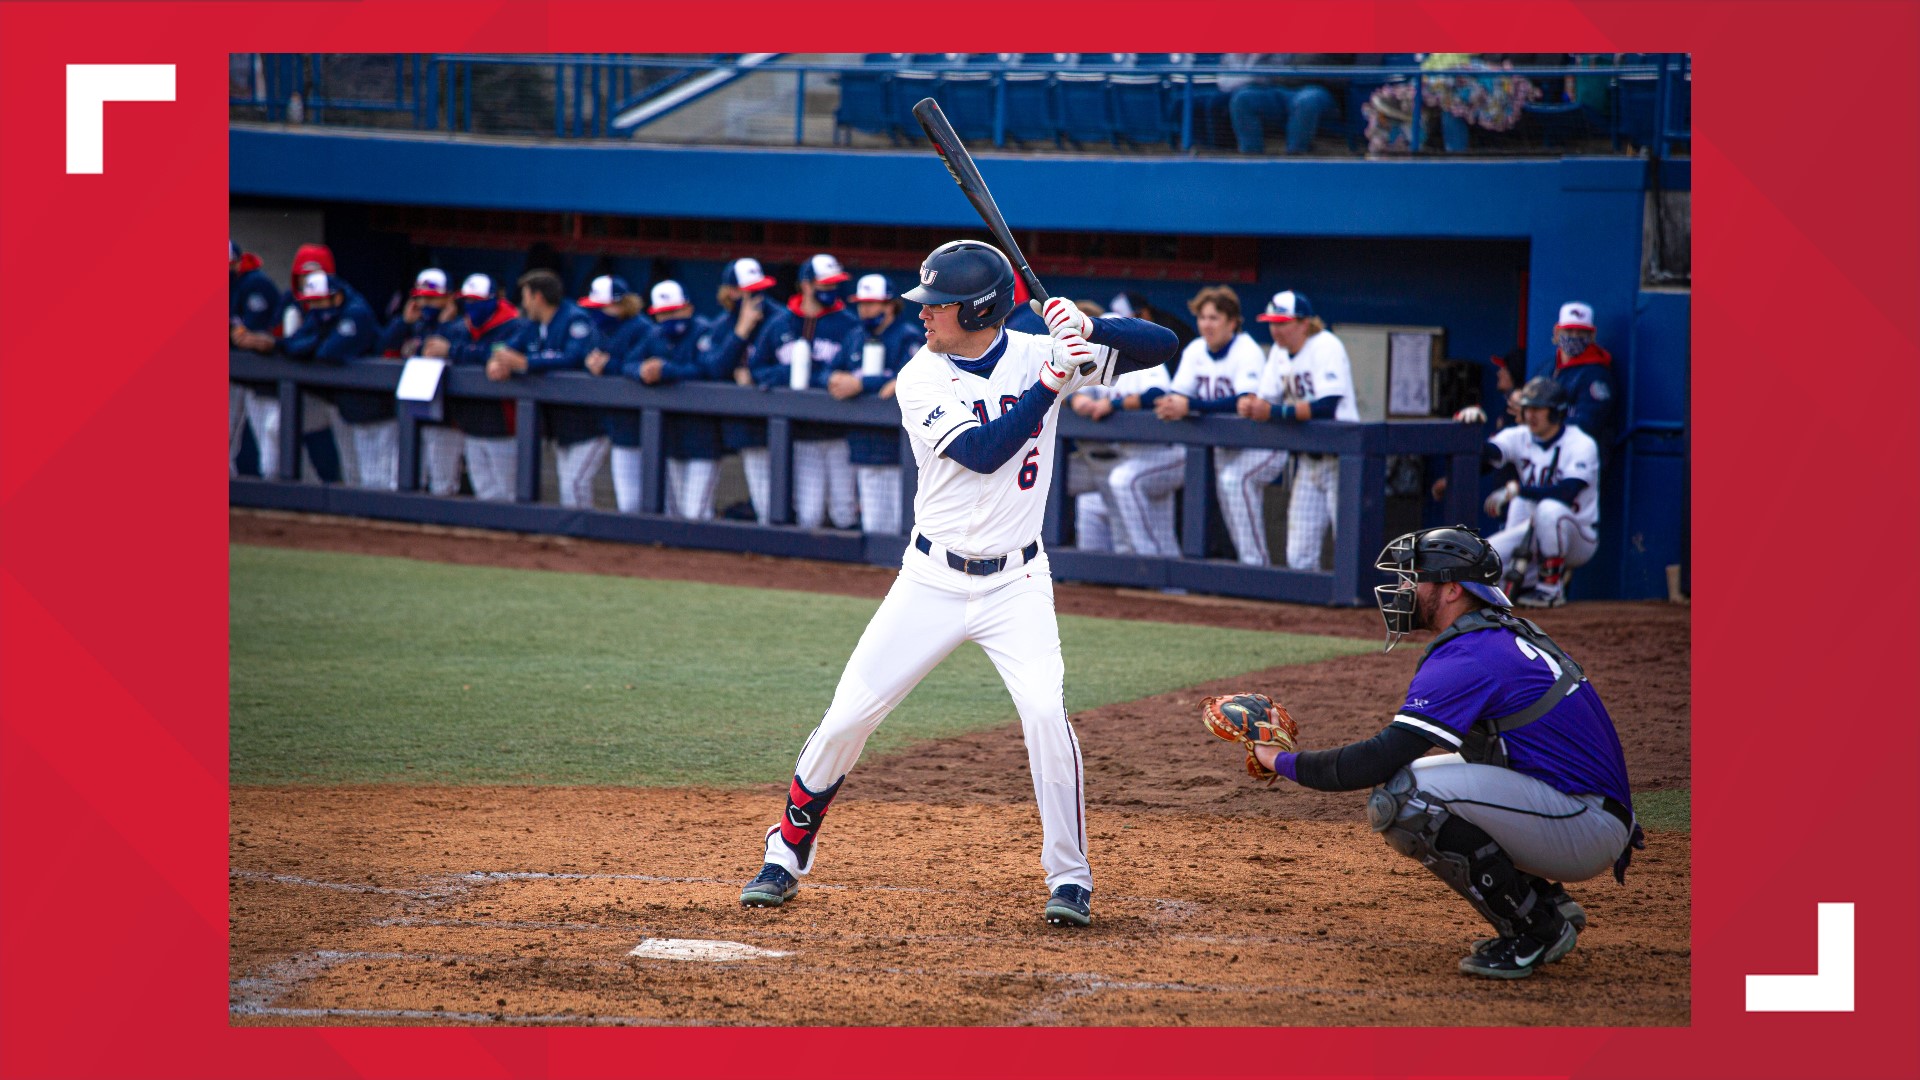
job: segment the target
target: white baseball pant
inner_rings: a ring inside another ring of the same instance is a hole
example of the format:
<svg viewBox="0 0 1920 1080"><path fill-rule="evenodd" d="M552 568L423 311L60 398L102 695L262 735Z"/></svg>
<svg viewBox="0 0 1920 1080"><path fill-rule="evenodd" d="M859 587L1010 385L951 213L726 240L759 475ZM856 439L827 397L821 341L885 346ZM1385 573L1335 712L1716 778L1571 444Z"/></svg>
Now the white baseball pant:
<svg viewBox="0 0 1920 1080"><path fill-rule="evenodd" d="M1075 532L1076 546L1079 550L1109 552L1115 550L1115 538L1110 514L1105 495L1099 491L1089 491L1074 495Z"/></svg>
<svg viewBox="0 0 1920 1080"><path fill-rule="evenodd" d="M924 677L963 641L978 642L999 671L1019 713L1042 826L1042 863L1049 891L1068 883L1091 889L1092 879L1086 855L1083 767L1079 744L1064 709L1064 673L1047 556L1043 550L1032 563L1021 565L1018 551L1009 556L1009 568L989 576L971 576L951 568L938 545L929 556L910 544L904 553L902 570L850 657L827 712L802 749L795 772L808 791L827 791L855 765L869 735ZM764 859L798 875L806 872L776 828L767 835Z"/></svg>
<svg viewBox="0 0 1920 1080"><path fill-rule="evenodd" d="M1571 507L1553 498L1536 503L1516 499L1510 504L1506 527L1489 537L1488 542L1500 555L1504 566L1511 566L1530 530L1533 534L1533 551L1528 553L1537 571L1538 562L1553 558L1563 558L1568 569L1583 566L1594 556L1598 543L1597 531L1577 520Z"/></svg>
<svg viewBox="0 0 1920 1080"><path fill-rule="evenodd" d="M711 459L677 459L669 458L667 462L668 512L690 520L711 520L714 516L713 498L719 475L718 462Z"/></svg>
<svg viewBox="0 0 1920 1080"><path fill-rule="evenodd" d="M432 424L421 427L422 454L425 464L427 488L430 493L439 496L453 496L459 493L464 436L458 428L442 424Z"/></svg>
<svg viewBox="0 0 1920 1080"><path fill-rule="evenodd" d="M572 508L593 508L593 479L607 458L611 442L606 436L599 436L568 444L554 444L559 502L562 506Z"/></svg>
<svg viewBox="0 0 1920 1080"><path fill-rule="evenodd" d="M517 440L513 437L479 437L468 435L465 439L465 452L467 468L476 498L485 501L511 501L515 496L517 469Z"/></svg>
<svg viewBox="0 0 1920 1080"><path fill-rule="evenodd" d="M757 521L763 525L768 524L770 516L770 457L768 447L745 447L740 450L743 469L750 499Z"/></svg>
<svg viewBox="0 0 1920 1080"><path fill-rule="evenodd" d="M1338 495L1338 458L1330 455L1316 459L1303 454L1297 457L1288 514L1287 561L1291 570L1320 570L1322 548L1325 536L1336 529L1336 515Z"/></svg>
<svg viewBox="0 0 1920 1080"><path fill-rule="evenodd" d="M835 528L850 529L858 525L858 508L854 475L847 440L797 440L793 441L793 510L796 524L804 528L819 528L829 519Z"/></svg>
<svg viewBox="0 0 1920 1080"><path fill-rule="evenodd" d="M231 478L239 476L236 460L242 446L247 423L246 408L248 393L244 387L237 384L229 383L229 474Z"/></svg>
<svg viewBox="0 0 1920 1080"><path fill-rule="evenodd" d="M355 486L377 490L397 490L398 421L390 419L368 423L348 423L344 425L350 435L355 465L353 480Z"/></svg>
<svg viewBox="0 0 1920 1080"><path fill-rule="evenodd" d="M615 444L611 446L611 472L617 508L621 513L636 513L640 510L643 452L637 447L626 447Z"/></svg>
<svg viewBox="0 0 1920 1080"><path fill-rule="evenodd" d="M1266 489L1283 473L1288 461L1287 451L1258 448L1216 449L1216 490L1225 522L1241 563L1264 566L1270 562L1266 538L1264 500Z"/></svg>
<svg viewBox="0 0 1920 1080"><path fill-rule="evenodd" d="M1444 804L1448 810L1484 830L1523 872L1556 881L1583 881L1597 876L1610 868L1629 840L1629 829L1603 807L1604 798L1597 794L1569 795L1538 779L1508 768L1466 762L1458 753L1423 757L1410 765L1421 798Z"/></svg>
<svg viewBox="0 0 1920 1080"><path fill-rule="evenodd" d="M858 465L855 469L858 490L860 522L863 532L875 534L897 534L901 532L901 499L900 494L901 466Z"/></svg>
<svg viewBox="0 0 1920 1080"><path fill-rule="evenodd" d="M279 467L278 456L281 411L277 394L249 392L246 407L248 423L252 427L259 450L261 473L264 478L277 479ZM302 433L307 434L331 428L335 411L331 403L310 394L302 394ZM319 478L309 455L303 451L299 478L311 483ZM343 470L347 455L343 446Z"/></svg>
<svg viewBox="0 0 1920 1080"><path fill-rule="evenodd" d="M1186 454L1185 446L1140 445L1123 449L1121 459L1106 476L1105 494L1114 513L1116 538L1135 554L1153 557L1177 557L1181 553L1176 532L1175 493L1183 486Z"/></svg>

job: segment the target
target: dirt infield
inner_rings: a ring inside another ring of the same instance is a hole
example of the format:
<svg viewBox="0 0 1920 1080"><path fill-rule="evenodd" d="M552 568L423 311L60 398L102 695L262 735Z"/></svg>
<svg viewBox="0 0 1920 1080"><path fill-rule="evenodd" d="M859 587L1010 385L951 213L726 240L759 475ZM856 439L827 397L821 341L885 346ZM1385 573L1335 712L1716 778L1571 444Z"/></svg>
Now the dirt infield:
<svg viewBox="0 0 1920 1080"><path fill-rule="evenodd" d="M1397 703L1419 653L1413 648L1249 675L1076 715L1087 762L1096 923L1077 933L1042 924L1037 821L1018 728L1011 725L865 762L849 777L821 843L821 868L786 909L741 910L737 890L758 867L758 837L777 812L783 784L748 791L576 788L238 788L231 795L230 963L234 1024L552 1023L954 1025L1173 1025L1686 1024L1689 1016L1689 836L1653 831L1624 887L1605 877L1573 888L1593 919L1572 956L1531 980L1498 985L1457 975L1453 963L1485 926L1431 875L1393 854L1361 823L1361 797L1257 786L1240 774L1236 750L1201 733L1193 709L1201 694L1255 686L1283 696L1300 720L1307 746L1329 746L1372 733ZM894 575L879 568L234 512L232 540L441 560L881 596ZM1540 622L1587 667L1621 729L1636 790L1688 785L1688 611L1658 604L1585 604L1546 613ZM1063 584L1057 602L1062 613L1375 637L1377 613L1162 596ZM717 962L628 956L643 939L719 940L787 954Z"/></svg>

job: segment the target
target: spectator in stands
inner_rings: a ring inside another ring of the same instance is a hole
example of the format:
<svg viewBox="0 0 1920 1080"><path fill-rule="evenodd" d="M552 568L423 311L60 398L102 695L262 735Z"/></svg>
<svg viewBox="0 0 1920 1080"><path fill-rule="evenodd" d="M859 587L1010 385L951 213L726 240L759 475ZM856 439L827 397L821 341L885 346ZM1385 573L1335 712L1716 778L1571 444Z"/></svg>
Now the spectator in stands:
<svg viewBox="0 0 1920 1080"><path fill-rule="evenodd" d="M380 348L382 355L403 360L421 355L427 341L439 332L442 324L459 319L458 306L448 286L448 277L443 269L429 268L419 272L406 302L382 333ZM451 497L459 492L463 439L460 430L450 424L422 421L420 425L421 449L429 493Z"/></svg>
<svg viewBox="0 0 1920 1080"><path fill-rule="evenodd" d="M257 256L243 251L237 243L229 239L229 280L230 348L267 354L274 351L277 341L271 333L281 293L265 273ZM247 422L249 394L277 395L277 387L270 383L229 383L230 442L229 447L230 477L239 475L236 459L240 451ZM263 476L273 479L274 473L265 468L269 452L256 432L256 443L260 448ZM277 444L270 459L277 465Z"/></svg>
<svg viewBox="0 0 1920 1080"><path fill-rule="evenodd" d="M808 385L825 390L831 366L848 335L861 325L837 294L836 286L849 279L836 257L821 252L803 262L798 272L795 292L785 309L774 312L762 329L749 362L755 383L764 388L790 386L792 366L803 354L809 357ZM793 424L793 508L796 525L814 529L830 518L835 528L854 528L858 519L857 495L844 427L802 422ZM768 492L770 481L762 451L760 475L756 478L751 458L745 458L750 491L757 483L761 492ZM757 506L762 504L762 494L752 495Z"/></svg>
<svg viewBox="0 0 1920 1080"><path fill-rule="evenodd" d="M488 378L500 381L519 375L587 371L586 357L603 343L590 315L565 298L564 286L556 272L542 269L524 273L517 283L526 324L512 343L495 350L487 366ZM572 508L592 508L593 479L608 456L610 442L592 410L565 406L544 406L540 423L554 441L560 504Z"/></svg>
<svg viewBox="0 0 1920 1080"><path fill-rule="evenodd" d="M1178 557L1180 551L1176 527L1176 493L1183 485L1187 448L1181 444L1120 443L1088 444L1083 447L1098 486L1099 503L1076 496L1076 535L1098 537L1104 529L1110 549L1149 557ZM1149 408L1172 387L1165 363L1118 375L1112 387L1094 385L1078 391L1068 401L1077 415L1097 422L1116 412ZM1093 319L1108 313L1082 301L1082 309ZM1078 516L1084 506L1086 518Z"/></svg>
<svg viewBox="0 0 1920 1080"><path fill-rule="evenodd" d="M305 274L295 295L303 313L300 327L282 343L282 350L293 359L337 366L375 358L380 326L370 307L353 289L334 275L316 269ZM397 424L392 392L341 390L335 392L334 403L351 436L357 486L385 490L397 488Z"/></svg>
<svg viewBox="0 0 1920 1080"><path fill-rule="evenodd" d="M1322 116L1336 107L1333 93L1322 83L1306 79L1268 74L1222 74L1219 81L1220 92L1225 95L1231 124L1240 153L1264 153L1267 129L1284 131L1286 154L1301 154L1310 150ZM1222 63L1227 68L1316 67L1352 64L1351 55L1319 54L1225 54Z"/></svg>
<svg viewBox="0 0 1920 1080"><path fill-rule="evenodd" d="M1367 117L1368 157L1411 151L1415 120L1425 128L1435 116L1439 118L1444 149L1450 154L1468 150L1470 126L1497 132L1510 130L1520 121L1526 105L1542 96L1538 86L1522 76L1493 73L1511 68L1510 64L1498 69L1467 54L1435 53L1421 62L1422 71L1433 73L1420 76L1418 85L1420 116L1414 117L1415 81L1392 82L1376 90L1362 110Z"/></svg>
<svg viewBox="0 0 1920 1080"><path fill-rule="evenodd" d="M1585 302L1573 301L1561 306L1554 333L1556 364L1553 378L1566 391L1569 408L1567 422L1584 430L1596 442L1603 464L1611 453L1615 436L1615 405L1610 353L1598 345L1595 336L1593 308Z"/></svg>
<svg viewBox="0 0 1920 1080"><path fill-rule="evenodd" d="M1201 289L1188 303L1199 325L1199 335L1184 348L1169 393L1148 402L1162 420L1180 420L1191 414L1234 415L1241 397L1258 392L1265 359L1261 350L1244 331L1241 306L1236 293L1228 286L1212 286ZM1215 474L1221 509L1240 562L1265 566L1269 561L1265 537L1264 490L1285 470L1287 452L1262 448L1221 449L1215 453Z"/></svg>
<svg viewBox="0 0 1920 1080"><path fill-rule="evenodd" d="M744 352L746 342L733 334L738 318L728 313L702 324L696 320L693 306L679 283L668 279L653 286L649 314L658 322L652 334L620 361L619 374L652 386L694 381L727 381L733 357ZM713 516L712 499L718 476L719 424L714 418L670 413L665 418L663 442L666 459L666 512L691 520L707 520ZM616 459L616 482L621 470Z"/></svg>
<svg viewBox="0 0 1920 1080"><path fill-rule="evenodd" d="M1259 320L1271 324L1274 344L1257 393L1241 399L1239 414L1253 420L1291 423L1312 420L1358 421L1350 360L1343 344L1325 325L1305 295L1289 289L1274 295ZM1335 455L1306 451L1295 455L1291 497L1289 501L1287 559L1290 569L1319 570L1324 539L1337 531L1338 459Z"/></svg>
<svg viewBox="0 0 1920 1080"><path fill-rule="evenodd" d="M747 361L769 314L774 310L764 294L776 284L755 258L740 258L726 265L717 294L722 314L701 331L704 339L718 335L720 340L714 360L719 370L741 387L755 384ZM755 517L763 525L769 522L767 443L765 422L756 420L732 419L720 423L724 451L740 453ZM731 327L727 334L719 335L721 325L730 319Z"/></svg>
<svg viewBox="0 0 1920 1080"><path fill-rule="evenodd" d="M516 495L517 451L514 433L515 403L507 400L448 397L445 408L447 419L463 434L466 465L476 499L508 502ZM459 317L441 327L423 346L423 356L447 358L455 367L486 367L494 351L517 339L526 326L514 304L498 296L492 277L478 272L465 278L458 297Z"/></svg>
<svg viewBox="0 0 1920 1080"><path fill-rule="evenodd" d="M854 299L861 325L850 331L831 367L827 388L833 397L844 400L867 395L891 399L898 372L926 341L918 321L900 319L903 305L882 273L865 274L856 284ZM898 534L902 530L900 432L897 426L884 429L853 427L848 432L849 457L856 474L861 527L867 533Z"/></svg>

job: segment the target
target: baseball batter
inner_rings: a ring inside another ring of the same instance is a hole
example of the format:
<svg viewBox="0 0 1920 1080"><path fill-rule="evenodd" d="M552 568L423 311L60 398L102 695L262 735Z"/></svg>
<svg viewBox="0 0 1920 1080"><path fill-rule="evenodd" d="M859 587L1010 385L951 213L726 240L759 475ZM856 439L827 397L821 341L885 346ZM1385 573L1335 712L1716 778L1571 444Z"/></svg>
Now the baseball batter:
<svg viewBox="0 0 1920 1080"><path fill-rule="evenodd" d="M1241 415L1261 421L1359 420L1349 358L1342 342L1323 324L1305 295L1289 290L1276 293L1259 319L1270 324L1274 345L1256 395L1240 402ZM1319 570L1325 535L1335 530L1338 495L1338 459L1335 455L1303 452L1295 456L1295 471L1288 513L1287 564L1294 570Z"/></svg>
<svg viewBox="0 0 1920 1080"><path fill-rule="evenodd" d="M783 814L765 834L763 869L740 896L744 907L778 907L793 897L813 864L821 821L872 731L948 653L965 641L977 641L998 669L1020 715L1043 829L1041 860L1050 894L1043 916L1053 925L1089 925L1092 878L1088 861L1080 749L1064 709L1064 675L1048 561L1039 539L1057 442L1051 431L1062 396L1087 382L1112 382L1122 351L1130 362L1165 363L1176 341L1165 329L1132 319L1088 320L1071 302L1055 298L1044 311L1052 337L1006 331L1002 325L1014 308L1014 270L1001 251L983 243L957 240L933 251L920 267L920 285L903 295L921 304L927 342L901 369L896 394L920 472L914 526L899 576L863 634L839 682L829 709L801 750Z"/></svg>
<svg viewBox="0 0 1920 1080"><path fill-rule="evenodd" d="M1571 570L1589 562L1598 546L1600 458L1598 444L1577 426L1565 423L1570 401L1564 388L1546 375L1530 379L1519 394L1523 425L1503 429L1488 440L1484 462L1490 469L1513 464L1519 476L1489 496L1484 507L1491 517L1505 512L1505 526L1488 539L1509 569L1523 562L1531 571L1509 576L1535 580L1533 588L1516 598L1522 607L1555 607L1565 603L1565 589Z"/></svg>

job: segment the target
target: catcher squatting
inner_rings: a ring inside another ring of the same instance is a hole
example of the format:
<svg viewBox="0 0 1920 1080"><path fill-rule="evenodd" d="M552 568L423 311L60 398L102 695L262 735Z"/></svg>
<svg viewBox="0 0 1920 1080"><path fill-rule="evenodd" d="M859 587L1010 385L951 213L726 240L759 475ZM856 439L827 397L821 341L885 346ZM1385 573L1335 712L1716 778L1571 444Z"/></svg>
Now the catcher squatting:
<svg viewBox="0 0 1920 1080"><path fill-rule="evenodd" d="M1389 542L1376 565L1397 580L1375 588L1390 648L1413 629L1436 630L1397 714L1376 736L1338 749L1298 752L1296 723L1284 708L1259 693L1205 699L1202 719L1215 734L1247 745L1247 770L1257 778L1285 778L1325 792L1371 788L1366 807L1369 823L1399 853L1417 859L1469 902L1495 929L1497 936L1478 940L1458 966L1463 973L1501 979L1521 978L1571 952L1587 915L1558 882L1593 879L1611 865L1619 881L1644 838L1633 814L1623 752L1612 720L1577 663L1531 622L1515 616L1500 586L1502 563L1496 548L1464 526L1418 530ZM1434 746L1451 753L1423 757Z"/></svg>
<svg viewBox="0 0 1920 1080"><path fill-rule="evenodd" d="M740 896L745 907L778 907L798 893L799 878L812 870L822 818L873 730L941 660L964 641L977 641L1000 672L1020 715L1042 826L1041 860L1050 894L1043 916L1054 925L1088 926L1092 877L1086 854L1083 770L1079 746L1064 709L1064 674L1048 559L1039 539L1049 488L1054 477L1056 441L1050 433L1061 401L1079 387L1111 384L1120 372L1157 367L1173 357L1178 345L1173 332L1144 320L1108 317L1091 320L1070 301L1057 297L1038 307L1050 336L1008 331L1002 325L1015 310L1015 270L999 249L974 241L954 241L933 251L920 266L920 285L902 295L919 303L927 341L899 372L896 395L919 469L914 535L903 556L902 569L848 661L826 715L801 748L783 816L765 835L763 869Z"/></svg>

